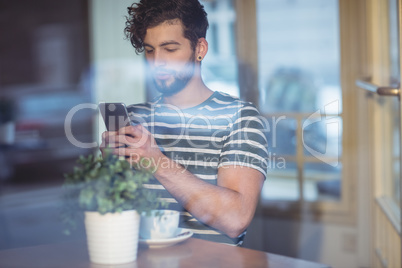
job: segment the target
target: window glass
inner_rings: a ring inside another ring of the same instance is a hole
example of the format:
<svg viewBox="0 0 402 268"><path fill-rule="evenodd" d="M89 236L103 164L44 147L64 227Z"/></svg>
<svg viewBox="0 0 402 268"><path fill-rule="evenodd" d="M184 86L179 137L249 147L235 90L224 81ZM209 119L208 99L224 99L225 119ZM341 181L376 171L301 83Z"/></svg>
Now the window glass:
<svg viewBox="0 0 402 268"><path fill-rule="evenodd" d="M321 118L313 117L306 119L303 123L303 141L304 155L325 158L331 158L340 159L342 151L342 118L337 116L327 116L323 119Z"/></svg>
<svg viewBox="0 0 402 268"><path fill-rule="evenodd" d="M203 61L202 74L204 81L209 88L215 91L221 91L238 97L239 93L236 52L234 28L233 26L236 18L236 14L233 3L233 0L201 0L208 15L209 24L209 28L207 32L207 39L209 46L209 50L206 57Z"/></svg>
<svg viewBox="0 0 402 268"><path fill-rule="evenodd" d="M392 194L394 201L398 204L400 204L400 139L401 135L399 126L401 121L400 118L399 101L395 98L393 101L393 116L394 114L393 121L393 137L392 141L393 147L392 145L393 150L392 161L392 180L393 178L392 187L393 191Z"/></svg>
<svg viewBox="0 0 402 268"><path fill-rule="evenodd" d="M94 142L94 124L93 109L79 109L69 121L68 116L70 111L80 105L93 102L91 56L89 28L89 0L56 1L48 0L24 1L0 1L0 190L0 250L4 250L77 240L85 237L83 225L77 222L77 231L70 236L63 235L60 215L63 174L72 171L79 156L89 154L93 150L72 144L68 138L87 144ZM15 266L0 260L0 267Z"/></svg>
<svg viewBox="0 0 402 268"><path fill-rule="evenodd" d="M393 109L391 113L393 122L393 135L392 146L393 150L392 157L392 190L393 188L392 196L397 204L399 204L400 200L400 135L401 135L399 126L401 121L400 118L400 101L395 98L393 101ZM391 72L391 84L400 84L400 60L399 41L398 26L399 28L398 19L398 7L397 0L389 0L389 34Z"/></svg>
<svg viewBox="0 0 402 268"><path fill-rule="evenodd" d="M338 0L257 0L257 29L259 64L259 109L268 120L273 117L281 119L275 130L271 128L270 137L270 150L276 158L286 157L286 168L273 167L266 188L264 198L290 200L301 198L312 201L324 200L329 194L323 193L323 187L333 187L330 192L340 188L342 167L340 163L342 150L342 97L340 83L340 54ZM342 194L338 193L333 199L338 200ZM275 143L272 142L272 136L276 137Z"/></svg>
<svg viewBox="0 0 402 268"><path fill-rule="evenodd" d="M283 160L279 158L270 157L270 167L275 166L275 168L270 168L267 175L269 183L265 184L262 190L261 196L263 200L288 201L296 201L300 199L299 184L297 178L297 165L295 162L287 161L285 169L283 164Z"/></svg>
<svg viewBox="0 0 402 268"><path fill-rule="evenodd" d="M389 0L389 23L390 51L391 73L392 82L400 82L400 65L399 36L398 31L399 26L398 19L398 7L397 0Z"/></svg>
<svg viewBox="0 0 402 268"><path fill-rule="evenodd" d="M296 119L284 116L277 116L273 115L266 120L268 120L267 124L270 128L266 131L268 139L268 146L269 152L273 155L296 156L296 146L297 142L296 137L297 125L297 121Z"/></svg>
<svg viewBox="0 0 402 268"><path fill-rule="evenodd" d="M257 0L257 19L259 55L259 81L261 96L260 107L263 112L281 111L302 112L313 112L332 101L341 101L341 93L339 75L340 65L339 44L338 1L334 0L323 1L319 0Z"/></svg>
<svg viewBox="0 0 402 268"><path fill-rule="evenodd" d="M309 163L304 166L304 176L303 193L305 200L312 201L339 201L341 198L341 190L342 186L341 179L341 168L338 167L339 163Z"/></svg>

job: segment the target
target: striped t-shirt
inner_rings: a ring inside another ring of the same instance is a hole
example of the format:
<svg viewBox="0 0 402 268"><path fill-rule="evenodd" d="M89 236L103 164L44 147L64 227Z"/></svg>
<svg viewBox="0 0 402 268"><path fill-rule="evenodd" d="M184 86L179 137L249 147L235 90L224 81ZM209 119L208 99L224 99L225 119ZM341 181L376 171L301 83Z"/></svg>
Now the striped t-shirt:
<svg viewBox="0 0 402 268"><path fill-rule="evenodd" d="M158 146L165 155L179 164L198 178L217 186L217 178L218 168L228 165L244 166L254 168L266 176L268 162L267 141L265 134L263 121L260 116L258 110L250 103L220 92L214 92L208 99L199 105L186 109L180 109L163 103L161 96L152 102L127 106L131 120L135 123L140 123L152 133ZM195 237L212 241L236 245L241 245L245 236L245 232L235 239L229 237L223 233L199 221L183 208L155 178L146 186L158 192L169 205L169 209L181 211L180 227L189 229L193 232Z"/></svg>

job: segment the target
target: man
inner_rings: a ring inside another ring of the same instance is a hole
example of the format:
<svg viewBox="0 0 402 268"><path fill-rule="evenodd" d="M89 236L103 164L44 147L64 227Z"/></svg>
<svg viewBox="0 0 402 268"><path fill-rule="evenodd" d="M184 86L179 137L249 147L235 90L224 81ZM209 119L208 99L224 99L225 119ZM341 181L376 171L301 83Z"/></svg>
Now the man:
<svg viewBox="0 0 402 268"><path fill-rule="evenodd" d="M102 146L114 147L114 153L128 157L136 165L141 165L141 159L147 159L155 165L154 180L148 187L161 193L170 204L170 208L182 211L180 227L191 229L198 238L241 246L247 227L253 218L261 189L266 175L267 161L267 144L264 132L264 127L254 106L223 93L211 91L203 82L201 76L201 63L208 50L208 44L205 38L208 22L203 6L196 0L143 0L128 8L129 12L125 31L138 54L144 51L151 83L162 95L155 100L144 104L132 105L128 107L131 118L141 124L123 128L116 132L104 132Z"/></svg>

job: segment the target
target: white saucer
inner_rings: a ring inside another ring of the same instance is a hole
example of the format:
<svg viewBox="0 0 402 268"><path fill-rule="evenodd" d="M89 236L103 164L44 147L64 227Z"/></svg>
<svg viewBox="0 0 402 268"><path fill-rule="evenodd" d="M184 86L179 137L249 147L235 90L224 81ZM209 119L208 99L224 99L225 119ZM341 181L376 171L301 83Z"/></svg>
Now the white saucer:
<svg viewBox="0 0 402 268"><path fill-rule="evenodd" d="M144 245L148 245L149 248L160 248L170 246L186 240L192 236L194 232L192 232L187 229L182 228L178 228L176 236L171 238L161 239L143 239L139 238L139 243Z"/></svg>

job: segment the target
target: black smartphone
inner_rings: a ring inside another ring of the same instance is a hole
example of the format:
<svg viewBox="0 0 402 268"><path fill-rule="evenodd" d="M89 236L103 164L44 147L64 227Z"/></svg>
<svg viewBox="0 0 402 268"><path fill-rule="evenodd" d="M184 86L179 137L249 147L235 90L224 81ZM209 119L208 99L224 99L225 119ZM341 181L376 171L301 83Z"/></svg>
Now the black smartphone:
<svg viewBox="0 0 402 268"><path fill-rule="evenodd" d="M126 126L130 126L131 124L130 120L126 107L124 103L106 103L103 102L99 103L99 109L102 116L104 120L106 127L107 131L117 131L121 128Z"/></svg>

